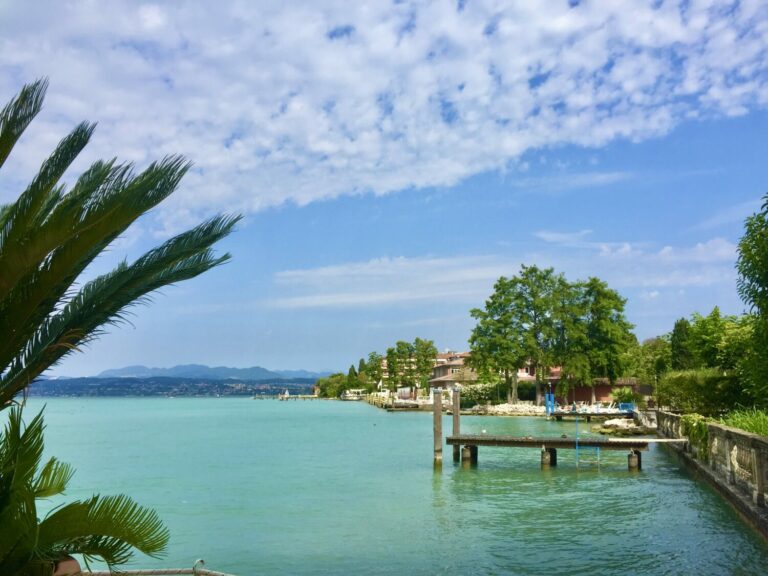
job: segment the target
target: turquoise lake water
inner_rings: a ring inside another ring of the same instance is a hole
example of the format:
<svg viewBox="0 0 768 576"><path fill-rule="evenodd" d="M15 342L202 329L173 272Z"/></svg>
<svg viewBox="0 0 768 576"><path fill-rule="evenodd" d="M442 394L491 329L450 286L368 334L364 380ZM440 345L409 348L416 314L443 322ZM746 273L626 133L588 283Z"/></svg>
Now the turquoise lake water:
<svg viewBox="0 0 768 576"><path fill-rule="evenodd" d="M625 452L602 452L599 464L586 462L592 454L583 454L578 469L573 451L559 450L558 467L542 473L537 450L480 448L478 468L466 469L452 463L449 447L441 470L434 471L432 460L432 416L428 413L390 413L355 402L164 398L72 399L31 399L26 410L27 419L46 403L46 451L76 466L68 499L123 492L156 509L171 530L170 550L163 560L140 558L132 567L191 567L197 558L205 558L207 567L244 576L260 574L422 574L745 575L768 574L768 545L709 487L691 477L666 448L656 447L643 455L643 472L628 473ZM462 417L462 433L574 434L576 425L533 418Z"/></svg>

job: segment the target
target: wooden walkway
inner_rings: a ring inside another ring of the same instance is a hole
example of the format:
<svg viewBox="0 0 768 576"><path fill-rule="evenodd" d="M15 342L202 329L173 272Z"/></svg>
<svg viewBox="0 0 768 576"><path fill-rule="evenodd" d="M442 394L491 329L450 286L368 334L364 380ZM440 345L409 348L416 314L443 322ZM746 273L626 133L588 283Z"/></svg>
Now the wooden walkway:
<svg viewBox="0 0 768 576"><path fill-rule="evenodd" d="M449 445L463 445L509 447L574 449L578 447L585 447L598 448L606 450L638 450L647 451L650 439L645 438L637 439L615 439L600 437L585 437L573 438L551 437L523 437L488 435L459 435L457 436L448 436L445 441Z"/></svg>
<svg viewBox="0 0 768 576"><path fill-rule="evenodd" d="M686 439L634 438L610 438L594 436L580 437L557 436L549 437L537 437L529 436L521 437L498 435L460 435L460 393L454 390L452 399L453 417L453 433L444 441L453 447L453 460L472 464L477 464L479 446L541 449L541 468L547 468L557 465L557 449L573 449L578 450L582 448L602 450L627 451L628 470L640 470L642 466L641 451L648 451L650 443L688 442ZM434 459L436 463L442 462L443 439L442 432L442 397L437 392L434 397L433 411L434 445Z"/></svg>

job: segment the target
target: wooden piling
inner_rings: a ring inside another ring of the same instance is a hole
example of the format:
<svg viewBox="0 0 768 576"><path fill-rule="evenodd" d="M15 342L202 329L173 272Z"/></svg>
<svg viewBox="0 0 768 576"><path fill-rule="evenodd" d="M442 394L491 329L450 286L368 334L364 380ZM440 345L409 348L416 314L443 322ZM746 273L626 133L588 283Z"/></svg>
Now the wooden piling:
<svg viewBox="0 0 768 576"><path fill-rule="evenodd" d="M453 435L456 436L460 435L460 391L454 388L452 396L453 428ZM459 462L460 458L460 445L453 445L453 462Z"/></svg>
<svg viewBox="0 0 768 576"><path fill-rule="evenodd" d="M433 389L433 421L434 443L434 462L442 462L442 446L443 442L442 431L442 390Z"/></svg>

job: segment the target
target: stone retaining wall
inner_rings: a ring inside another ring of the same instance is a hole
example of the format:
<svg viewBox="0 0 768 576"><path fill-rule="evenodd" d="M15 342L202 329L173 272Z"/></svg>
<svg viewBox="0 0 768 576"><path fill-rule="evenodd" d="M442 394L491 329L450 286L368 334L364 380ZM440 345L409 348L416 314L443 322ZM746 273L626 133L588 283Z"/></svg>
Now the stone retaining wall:
<svg viewBox="0 0 768 576"><path fill-rule="evenodd" d="M681 445L670 445L706 477L768 538L768 510L765 505L768 500L768 437L752 434L720 424L711 423L707 425L709 436L705 454L700 452L699 448L689 443ZM671 438L683 438L681 415L659 411L657 415L658 431L659 436Z"/></svg>

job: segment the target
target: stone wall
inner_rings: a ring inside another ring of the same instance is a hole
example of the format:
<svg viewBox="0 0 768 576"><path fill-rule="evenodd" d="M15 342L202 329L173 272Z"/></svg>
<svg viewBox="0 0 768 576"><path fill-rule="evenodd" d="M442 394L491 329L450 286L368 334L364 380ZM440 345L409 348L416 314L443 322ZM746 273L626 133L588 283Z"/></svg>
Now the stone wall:
<svg viewBox="0 0 768 576"><path fill-rule="evenodd" d="M720 424L708 423L708 437L706 452L702 454L698 448L690 443L679 445L669 444L691 462L763 532L768 538L768 510L765 505L768 500L768 437L752 434ZM671 438L683 438L681 415L659 411L657 417L659 436Z"/></svg>

